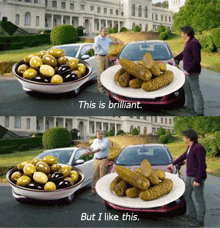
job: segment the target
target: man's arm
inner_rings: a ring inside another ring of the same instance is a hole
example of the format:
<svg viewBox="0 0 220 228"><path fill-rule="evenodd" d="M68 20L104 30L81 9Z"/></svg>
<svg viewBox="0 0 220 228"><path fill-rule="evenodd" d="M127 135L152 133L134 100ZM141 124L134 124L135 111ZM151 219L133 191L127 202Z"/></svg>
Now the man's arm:
<svg viewBox="0 0 220 228"><path fill-rule="evenodd" d="M174 57L174 60L180 60L178 61L183 60L183 50L181 53Z"/></svg>
<svg viewBox="0 0 220 228"><path fill-rule="evenodd" d="M206 167L206 165L205 160L206 162L205 153L206 155L205 150L202 146L201 148L198 148L196 152L195 152L197 160L198 160L198 170L197 175L195 179L195 182L200 183L201 183L203 172L204 174Z"/></svg>

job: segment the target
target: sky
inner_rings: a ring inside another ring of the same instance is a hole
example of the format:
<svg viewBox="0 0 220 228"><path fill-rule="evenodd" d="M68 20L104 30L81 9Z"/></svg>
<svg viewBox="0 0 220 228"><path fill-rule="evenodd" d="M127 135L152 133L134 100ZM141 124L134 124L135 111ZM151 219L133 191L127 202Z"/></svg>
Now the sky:
<svg viewBox="0 0 220 228"><path fill-rule="evenodd" d="M165 1L166 0L161 1L163 0L152 0L152 3L156 3Z"/></svg>

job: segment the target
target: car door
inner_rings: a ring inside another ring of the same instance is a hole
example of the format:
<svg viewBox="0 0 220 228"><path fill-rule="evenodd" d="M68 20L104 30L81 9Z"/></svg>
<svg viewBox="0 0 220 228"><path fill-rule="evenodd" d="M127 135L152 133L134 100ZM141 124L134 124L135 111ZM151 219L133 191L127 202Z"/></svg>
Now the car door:
<svg viewBox="0 0 220 228"><path fill-rule="evenodd" d="M98 68L96 57L94 51L92 44L85 44L81 49L79 55L79 59L81 59L83 55L89 55L90 57L89 59L85 59L85 61L89 63L92 68L92 72L90 78L90 79L97 76Z"/></svg>
<svg viewBox="0 0 220 228"><path fill-rule="evenodd" d="M93 160L95 159L90 159L89 161L89 156L86 155L82 155L86 153L86 149L81 149L80 147L75 153L72 164L73 166L78 168L79 169L84 173L85 177L85 179L83 185L86 185L92 182L93 176ZM82 164L76 164L76 161L80 159L83 159L84 161L84 163Z"/></svg>

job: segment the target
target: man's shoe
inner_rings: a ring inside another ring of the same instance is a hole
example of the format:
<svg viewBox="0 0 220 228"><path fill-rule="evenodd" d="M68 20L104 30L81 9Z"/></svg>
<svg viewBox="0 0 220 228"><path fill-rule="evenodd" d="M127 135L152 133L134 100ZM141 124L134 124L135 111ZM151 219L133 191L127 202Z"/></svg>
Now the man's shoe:
<svg viewBox="0 0 220 228"><path fill-rule="evenodd" d="M190 221L190 226L193 227L200 227L204 226L204 221L193 220L195 221L191 222Z"/></svg>
<svg viewBox="0 0 220 228"><path fill-rule="evenodd" d="M92 192L88 195L93 196L97 195L96 194L96 192Z"/></svg>
<svg viewBox="0 0 220 228"><path fill-rule="evenodd" d="M184 215L180 217L180 220L187 221L195 221L196 218L194 217L192 217L188 215Z"/></svg>

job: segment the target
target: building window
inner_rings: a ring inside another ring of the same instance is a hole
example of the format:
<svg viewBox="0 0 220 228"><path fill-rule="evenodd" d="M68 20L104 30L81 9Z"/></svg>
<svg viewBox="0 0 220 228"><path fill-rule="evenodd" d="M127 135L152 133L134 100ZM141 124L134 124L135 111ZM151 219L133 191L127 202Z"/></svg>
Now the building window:
<svg viewBox="0 0 220 228"><path fill-rule="evenodd" d="M30 25L31 23L31 16L29 12L26 12L25 15L25 25Z"/></svg>
<svg viewBox="0 0 220 228"><path fill-rule="evenodd" d="M116 10L116 15L119 15L119 10Z"/></svg>
<svg viewBox="0 0 220 228"><path fill-rule="evenodd" d="M38 4L38 0L34 0L34 3Z"/></svg>
<svg viewBox="0 0 220 228"><path fill-rule="evenodd" d="M9 117L7 115L5 118L5 127L9 127Z"/></svg>
<svg viewBox="0 0 220 228"><path fill-rule="evenodd" d="M124 12L121 12L121 16L124 16Z"/></svg>
<svg viewBox="0 0 220 228"><path fill-rule="evenodd" d="M137 119L140 119L140 116L137 116Z"/></svg>
<svg viewBox="0 0 220 228"><path fill-rule="evenodd" d="M139 6L138 11L138 16L141 17L142 17L142 8L143 7Z"/></svg>
<svg viewBox="0 0 220 228"><path fill-rule="evenodd" d="M20 15L18 14L16 14L16 20L15 24L18 25L20 24Z"/></svg>
<svg viewBox="0 0 220 228"><path fill-rule="evenodd" d="M148 9L149 8L145 7L145 18L149 17L148 16Z"/></svg>
<svg viewBox="0 0 220 228"><path fill-rule="evenodd" d="M48 0L45 0L45 6L48 6Z"/></svg>
<svg viewBox="0 0 220 228"><path fill-rule="evenodd" d="M146 120L146 116L143 116L143 120Z"/></svg>
<svg viewBox="0 0 220 228"><path fill-rule="evenodd" d="M113 9L110 9L110 14L113 14Z"/></svg>
<svg viewBox="0 0 220 228"><path fill-rule="evenodd" d="M85 5L81 5L81 10L85 10Z"/></svg>
<svg viewBox="0 0 220 228"><path fill-rule="evenodd" d="M27 129L30 129L30 118L27 118Z"/></svg>
<svg viewBox="0 0 220 228"><path fill-rule="evenodd" d="M49 129L49 124L48 120L46 120L45 127L46 130Z"/></svg>
<svg viewBox="0 0 220 228"><path fill-rule="evenodd" d="M73 10L74 10L74 3L70 3L70 9Z"/></svg>
<svg viewBox="0 0 220 228"><path fill-rule="evenodd" d="M153 17L153 13L152 16L152 21L154 18Z"/></svg>
<svg viewBox="0 0 220 228"><path fill-rule="evenodd" d="M40 130L40 127L38 119L36 122L36 130Z"/></svg>
<svg viewBox="0 0 220 228"><path fill-rule="evenodd" d="M39 26L39 16L36 16L36 26Z"/></svg>
<svg viewBox="0 0 220 228"><path fill-rule="evenodd" d="M155 122L156 124L157 122L157 117L154 118Z"/></svg>
<svg viewBox="0 0 220 228"><path fill-rule="evenodd" d="M132 15L133 16L135 16L135 5L133 4L131 9Z"/></svg>
<svg viewBox="0 0 220 228"><path fill-rule="evenodd" d="M161 118L161 122L163 125L163 118Z"/></svg>
<svg viewBox="0 0 220 228"><path fill-rule="evenodd" d="M25 2L31 3L31 0L25 0Z"/></svg>
<svg viewBox="0 0 220 228"><path fill-rule="evenodd" d="M156 30L156 25L153 25L153 29Z"/></svg>
<svg viewBox="0 0 220 228"><path fill-rule="evenodd" d="M104 8L104 14L107 14L107 8Z"/></svg>
<svg viewBox="0 0 220 228"><path fill-rule="evenodd" d="M66 8L66 2L61 2L61 8L64 9Z"/></svg>
<svg viewBox="0 0 220 228"><path fill-rule="evenodd" d="M161 15L161 21L163 21L163 15Z"/></svg>
<svg viewBox="0 0 220 228"><path fill-rule="evenodd" d="M94 11L94 6L91 6L90 9L90 11Z"/></svg>
<svg viewBox="0 0 220 228"><path fill-rule="evenodd" d="M15 119L15 128L21 128L21 117L16 116Z"/></svg>
<svg viewBox="0 0 220 228"><path fill-rule="evenodd" d="M172 120L170 118L169 120L169 124L171 125L172 124Z"/></svg>
<svg viewBox="0 0 220 228"><path fill-rule="evenodd" d="M155 20L158 20L158 16L156 14L155 16Z"/></svg>
<svg viewBox="0 0 220 228"><path fill-rule="evenodd" d="M97 13L101 13L101 8L99 7L97 7Z"/></svg>
<svg viewBox="0 0 220 228"><path fill-rule="evenodd" d="M165 16L165 21L167 21L167 16Z"/></svg>
<svg viewBox="0 0 220 228"><path fill-rule="evenodd" d="M19 0L17 1L21 1L23 0Z"/></svg>
<svg viewBox="0 0 220 228"><path fill-rule="evenodd" d="M169 17L169 22L171 22L171 17Z"/></svg>
<svg viewBox="0 0 220 228"><path fill-rule="evenodd" d="M52 7L56 8L57 6L57 1L52 1Z"/></svg>
<svg viewBox="0 0 220 228"><path fill-rule="evenodd" d="M165 124L167 124L167 118L165 118Z"/></svg>

